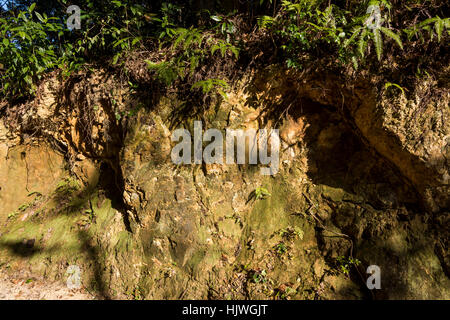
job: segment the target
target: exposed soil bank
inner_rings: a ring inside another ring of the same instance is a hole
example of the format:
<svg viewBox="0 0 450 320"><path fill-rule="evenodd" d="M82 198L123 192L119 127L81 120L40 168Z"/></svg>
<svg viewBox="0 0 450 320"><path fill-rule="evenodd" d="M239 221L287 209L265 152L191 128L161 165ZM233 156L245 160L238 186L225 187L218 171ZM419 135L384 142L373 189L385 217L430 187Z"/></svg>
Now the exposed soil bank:
<svg viewBox="0 0 450 320"><path fill-rule="evenodd" d="M16 125L0 123L0 267L2 271L21 270L53 280L65 281L67 268L72 265L80 266L83 285L101 298L200 299L449 299L448 213L449 209L449 94L433 94L424 105L413 97L393 96L387 91L376 92L369 78L350 85L331 75L319 73L300 75L273 67L245 77L229 92L226 100L220 99L198 109L186 110L176 96L169 94L149 105L102 71L61 85L56 79L48 80L35 104L17 110ZM209 165L175 166L170 159L172 130L183 126L192 132L194 120L201 120L206 128L243 129L280 128L280 171L272 177L261 176L258 165ZM365 284L369 264L381 267L382 290L369 291ZM262 186L272 194L264 199L252 199L251 194ZM437 83L424 82L423 87L438 87ZM361 264L346 264L357 258ZM420 96L422 88L411 94Z"/></svg>

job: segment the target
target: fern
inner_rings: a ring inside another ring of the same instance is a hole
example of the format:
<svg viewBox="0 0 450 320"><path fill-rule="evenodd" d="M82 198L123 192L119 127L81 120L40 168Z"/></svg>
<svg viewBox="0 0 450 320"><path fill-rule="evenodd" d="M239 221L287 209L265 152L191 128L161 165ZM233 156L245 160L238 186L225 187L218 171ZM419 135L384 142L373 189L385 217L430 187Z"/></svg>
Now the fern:
<svg viewBox="0 0 450 320"><path fill-rule="evenodd" d="M374 30L371 34L369 28L360 27L355 29L354 30L352 36L345 41L343 45L344 48L353 42L358 35L360 35L359 39L357 43L357 49L360 56L363 57L365 56L365 52L368 46L367 38L369 34L373 39L378 60L380 61L382 56L383 50L383 39L381 33L395 41L402 50L403 48L403 44L400 35L391 30L384 27L372 29Z"/></svg>
<svg viewBox="0 0 450 320"><path fill-rule="evenodd" d="M174 36L178 38L173 42L172 49L173 50L177 49L180 44L183 43L183 49L186 50L194 46L200 47L203 41L204 37L203 33L197 29L195 28L185 29L187 28L179 28L175 30Z"/></svg>
<svg viewBox="0 0 450 320"><path fill-rule="evenodd" d="M441 41L443 29L444 27L444 22L442 18L436 17L435 28L439 43Z"/></svg>
<svg viewBox="0 0 450 320"><path fill-rule="evenodd" d="M389 82L385 83L385 88L386 90L391 87L395 87L401 90L402 94L405 95L405 90L407 89L405 89L399 85L395 83L394 83Z"/></svg>
<svg viewBox="0 0 450 320"><path fill-rule="evenodd" d="M445 29L450 35L450 22L450 18L445 18L443 19L437 16L433 18L429 18L421 22L403 30L407 35L409 40L414 36L420 36L421 39L424 40L422 34L419 32L422 30L428 32L432 41L435 32L439 42L441 42L444 31Z"/></svg>
<svg viewBox="0 0 450 320"><path fill-rule="evenodd" d="M223 98L227 99L227 96L224 90L225 90L229 87L227 82L223 80L219 79L209 79L205 80L199 81L192 85L192 89L194 89L201 88L203 93L205 94L209 94L212 90L216 90L216 92L220 94Z"/></svg>
<svg viewBox="0 0 450 320"><path fill-rule="evenodd" d="M239 51L236 47L229 43L225 41L221 40L217 40L215 44L212 46L211 47L211 54L214 55L214 53L218 50L220 50L221 56L224 57L227 51L229 51L233 54L234 54L236 58L238 58L239 52Z"/></svg>
<svg viewBox="0 0 450 320"><path fill-rule="evenodd" d="M357 58L354 56L352 56L352 61L354 69L357 70L358 68L359 67Z"/></svg>
<svg viewBox="0 0 450 320"><path fill-rule="evenodd" d="M373 37L376 51L377 57L379 61L381 60L381 56L383 51L383 43L380 30L377 28L376 27L373 31Z"/></svg>
<svg viewBox="0 0 450 320"><path fill-rule="evenodd" d="M149 69L155 72L157 76L157 78L168 86L169 86L178 78L184 76L184 68L180 66L173 61L167 61L156 63L146 60Z"/></svg>
<svg viewBox="0 0 450 320"><path fill-rule="evenodd" d="M257 22L260 28L263 29L271 27L273 24L275 19L273 17L267 16L260 16L262 17L258 17Z"/></svg>
<svg viewBox="0 0 450 320"><path fill-rule="evenodd" d="M369 33L368 29L364 29L362 33L361 34L360 38L358 42L358 51L361 57L364 57L364 53L367 46L367 44L366 37Z"/></svg>
<svg viewBox="0 0 450 320"><path fill-rule="evenodd" d="M167 85L171 85L178 77L184 78L186 70L189 70L190 74L193 75L204 59L213 55L219 49L223 58L228 51L237 58L239 53L238 48L224 40L213 37L211 33L205 32L197 28L192 27L190 28L178 28L173 31L173 35L168 41L172 52L178 53L175 57L168 61L156 63L147 60L148 68L154 71L159 79ZM213 79L203 81L199 81L192 86L192 89L198 88L202 88L203 93L207 94L211 91L213 87L219 87L218 91L222 96L226 96L224 92L220 87L225 88L227 84L221 80Z"/></svg>
<svg viewBox="0 0 450 320"><path fill-rule="evenodd" d="M352 36L346 40L345 40L343 44L343 48L345 48L355 40L358 35L359 35L362 29L362 27L357 27L353 32Z"/></svg>
<svg viewBox="0 0 450 320"><path fill-rule="evenodd" d="M403 45L400 37L401 36L396 33L392 31L391 30L384 27L381 27L381 31L387 36L394 40L403 51Z"/></svg>

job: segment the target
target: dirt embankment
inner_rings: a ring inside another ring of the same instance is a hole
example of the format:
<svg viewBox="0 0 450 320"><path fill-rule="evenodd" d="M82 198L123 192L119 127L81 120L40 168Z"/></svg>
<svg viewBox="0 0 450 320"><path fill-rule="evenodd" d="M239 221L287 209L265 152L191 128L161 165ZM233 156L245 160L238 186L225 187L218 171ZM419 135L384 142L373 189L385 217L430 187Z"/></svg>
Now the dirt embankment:
<svg viewBox="0 0 450 320"><path fill-rule="evenodd" d="M369 78L350 84L327 74L300 75L270 67L244 79L229 92L227 99L188 113L176 96L168 95L148 106L114 78L101 72L59 85L55 79L48 81L36 103L8 115L17 122L0 126L0 267L4 270L28 270L32 274L63 281L69 265L80 266L82 285L102 298L195 299L383 299L446 299L450 297L448 242L449 180L449 94L431 95L423 105L413 95L421 95L421 87L408 97L377 90ZM203 120L205 128L246 129L279 128L282 141L279 172L271 177L262 176L257 165L208 165L176 166L170 161L171 134L178 126L193 130L193 120ZM382 270L382 290L369 291L365 285L366 267L377 264ZM261 186L269 191L270 196L259 200L251 197ZM423 86L438 87L437 83L423 81ZM22 288L34 283L24 281Z"/></svg>
<svg viewBox="0 0 450 320"><path fill-rule="evenodd" d="M85 290L78 290L70 289L66 286L56 282L51 282L48 280L33 278L26 278L6 276L5 274L0 274L0 300L92 300L95 296L90 294Z"/></svg>

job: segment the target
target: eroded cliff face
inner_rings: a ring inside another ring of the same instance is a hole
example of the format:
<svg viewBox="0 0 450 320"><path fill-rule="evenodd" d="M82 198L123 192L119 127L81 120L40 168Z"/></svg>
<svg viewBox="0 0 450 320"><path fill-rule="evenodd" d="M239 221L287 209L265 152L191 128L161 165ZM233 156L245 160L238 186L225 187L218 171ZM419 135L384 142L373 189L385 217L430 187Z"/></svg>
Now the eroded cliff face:
<svg viewBox="0 0 450 320"><path fill-rule="evenodd" d="M29 272L63 280L68 266L76 264L81 267L83 284L105 298L126 297L157 299L286 299L357 299L372 298L409 299L450 298L448 243L449 177L449 91L426 96L425 102L410 97L424 97L424 88L439 87L437 83L424 82L409 98L385 90L377 93L370 79L349 83L332 75L317 72L303 75L285 71L275 67L247 76L231 90L227 99L187 113L175 95L166 95L153 105L147 105L116 80L102 72L70 81L61 86L55 78L48 81L36 103L6 116L17 120L16 125L0 125L0 262L4 270ZM193 131L193 121L202 119L205 128L244 129L280 128L280 169L275 176L262 176L257 165L174 165L170 159L172 130L183 127ZM366 267L377 264L381 269L381 290L368 291ZM262 200L250 196L262 186L272 194ZM359 259L361 264L345 266L349 259Z"/></svg>

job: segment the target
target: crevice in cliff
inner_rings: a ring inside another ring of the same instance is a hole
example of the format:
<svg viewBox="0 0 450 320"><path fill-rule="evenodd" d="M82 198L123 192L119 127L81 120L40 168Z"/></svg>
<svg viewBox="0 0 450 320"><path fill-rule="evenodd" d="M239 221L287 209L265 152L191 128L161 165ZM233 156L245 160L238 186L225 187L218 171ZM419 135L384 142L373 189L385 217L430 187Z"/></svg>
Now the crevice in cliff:
<svg viewBox="0 0 450 320"><path fill-rule="evenodd" d="M102 192L106 198L111 199L111 206L115 209L120 212L123 218L123 222L125 226L127 231L131 232L132 230L130 224L130 218L127 212L129 209L123 199L123 194L124 186L123 177L121 177L121 171L118 171L111 166L108 162L105 161L100 164L100 168L99 187Z"/></svg>

